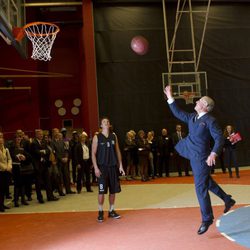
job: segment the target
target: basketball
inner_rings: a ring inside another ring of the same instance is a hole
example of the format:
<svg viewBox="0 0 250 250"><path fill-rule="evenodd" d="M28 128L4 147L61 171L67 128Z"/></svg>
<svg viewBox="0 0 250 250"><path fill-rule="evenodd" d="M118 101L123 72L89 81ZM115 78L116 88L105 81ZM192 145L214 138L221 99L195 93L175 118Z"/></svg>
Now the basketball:
<svg viewBox="0 0 250 250"><path fill-rule="evenodd" d="M136 54L140 55L144 55L148 52L149 44L147 40L147 39L142 36L135 36L131 41L131 48Z"/></svg>

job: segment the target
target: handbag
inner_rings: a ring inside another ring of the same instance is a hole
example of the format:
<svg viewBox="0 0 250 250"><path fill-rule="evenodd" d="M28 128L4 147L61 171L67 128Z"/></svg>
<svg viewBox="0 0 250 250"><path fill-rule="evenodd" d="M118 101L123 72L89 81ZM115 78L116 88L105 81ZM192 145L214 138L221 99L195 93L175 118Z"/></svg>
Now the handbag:
<svg viewBox="0 0 250 250"><path fill-rule="evenodd" d="M239 132L235 133L233 133L233 134L229 136L229 141L230 141L232 145L237 143L238 142L242 140L242 138Z"/></svg>

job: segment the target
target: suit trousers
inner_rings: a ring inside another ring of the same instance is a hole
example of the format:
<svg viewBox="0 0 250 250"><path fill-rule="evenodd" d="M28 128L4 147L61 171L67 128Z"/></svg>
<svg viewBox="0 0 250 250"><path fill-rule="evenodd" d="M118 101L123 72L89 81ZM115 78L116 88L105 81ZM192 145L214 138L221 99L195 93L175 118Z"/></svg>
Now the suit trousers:
<svg viewBox="0 0 250 250"><path fill-rule="evenodd" d="M8 176L9 172L5 171L0 171L0 209L3 209L4 207L4 200L6 192L6 191L8 188Z"/></svg>
<svg viewBox="0 0 250 250"><path fill-rule="evenodd" d="M218 184L214 181L210 175L210 171L211 171L210 167L206 164L206 159L200 160L202 159L191 159L190 161L194 177L195 187L197 197L199 202L202 219L202 222L212 221L214 218L211 203L209 192L210 191L223 200L225 203L229 201L231 196L226 194Z"/></svg>
<svg viewBox="0 0 250 250"><path fill-rule="evenodd" d="M80 168L77 169L77 190L79 193L82 189L83 184L85 181L86 189L87 191L91 190L90 175L90 165L88 159L87 161L83 160L80 165Z"/></svg>
<svg viewBox="0 0 250 250"><path fill-rule="evenodd" d="M228 148L226 148L224 154L224 162L226 167L228 168L229 174L232 174L232 167L235 167L236 174L239 175L239 169L237 161L236 153L236 149Z"/></svg>
<svg viewBox="0 0 250 250"><path fill-rule="evenodd" d="M184 169L186 177L188 174L189 176L188 161L188 160L183 157L182 156L177 153L179 152L174 152L173 158L173 162L176 170L177 170L179 176L182 176L182 169L183 171Z"/></svg>
<svg viewBox="0 0 250 250"><path fill-rule="evenodd" d="M52 199L53 197L53 193L52 191L50 178L47 164L43 162L38 163L40 164L35 164L35 180L36 178L35 185L37 198L39 201L44 199L41 191L43 187L45 188L47 199Z"/></svg>
<svg viewBox="0 0 250 250"><path fill-rule="evenodd" d="M58 160L57 164L60 177L60 181L63 183L67 194L69 194L71 192L70 181L70 177L68 164L66 161L66 163L59 160Z"/></svg>
<svg viewBox="0 0 250 250"><path fill-rule="evenodd" d="M158 173L161 178L162 176L162 175L164 172L165 170L166 176L167 177L169 177L169 157L170 159L169 155L160 155L159 158L159 166Z"/></svg>

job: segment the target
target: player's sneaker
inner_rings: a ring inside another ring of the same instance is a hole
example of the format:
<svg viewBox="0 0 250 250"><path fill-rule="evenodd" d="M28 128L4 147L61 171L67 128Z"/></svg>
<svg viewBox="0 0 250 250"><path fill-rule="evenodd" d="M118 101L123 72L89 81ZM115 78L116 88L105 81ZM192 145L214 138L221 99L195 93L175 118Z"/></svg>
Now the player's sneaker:
<svg viewBox="0 0 250 250"><path fill-rule="evenodd" d="M99 222L103 222L104 220L104 212L103 211L99 211L98 214L97 222L98 221Z"/></svg>
<svg viewBox="0 0 250 250"><path fill-rule="evenodd" d="M109 211L108 217L118 219L122 217L113 210L111 211Z"/></svg>

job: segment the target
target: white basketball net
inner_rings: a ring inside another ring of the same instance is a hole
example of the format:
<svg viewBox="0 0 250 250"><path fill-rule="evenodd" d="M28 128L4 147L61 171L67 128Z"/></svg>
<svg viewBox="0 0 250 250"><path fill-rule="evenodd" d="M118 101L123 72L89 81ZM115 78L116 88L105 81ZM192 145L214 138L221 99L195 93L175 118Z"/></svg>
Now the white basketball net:
<svg viewBox="0 0 250 250"><path fill-rule="evenodd" d="M50 23L46 23L38 22L37 23L33 23L25 26L24 30L27 36L31 41L33 46L33 50L31 58L35 60L39 60L48 61L51 59L51 55L50 55L53 44L57 34L59 31L59 27L56 25Z"/></svg>

